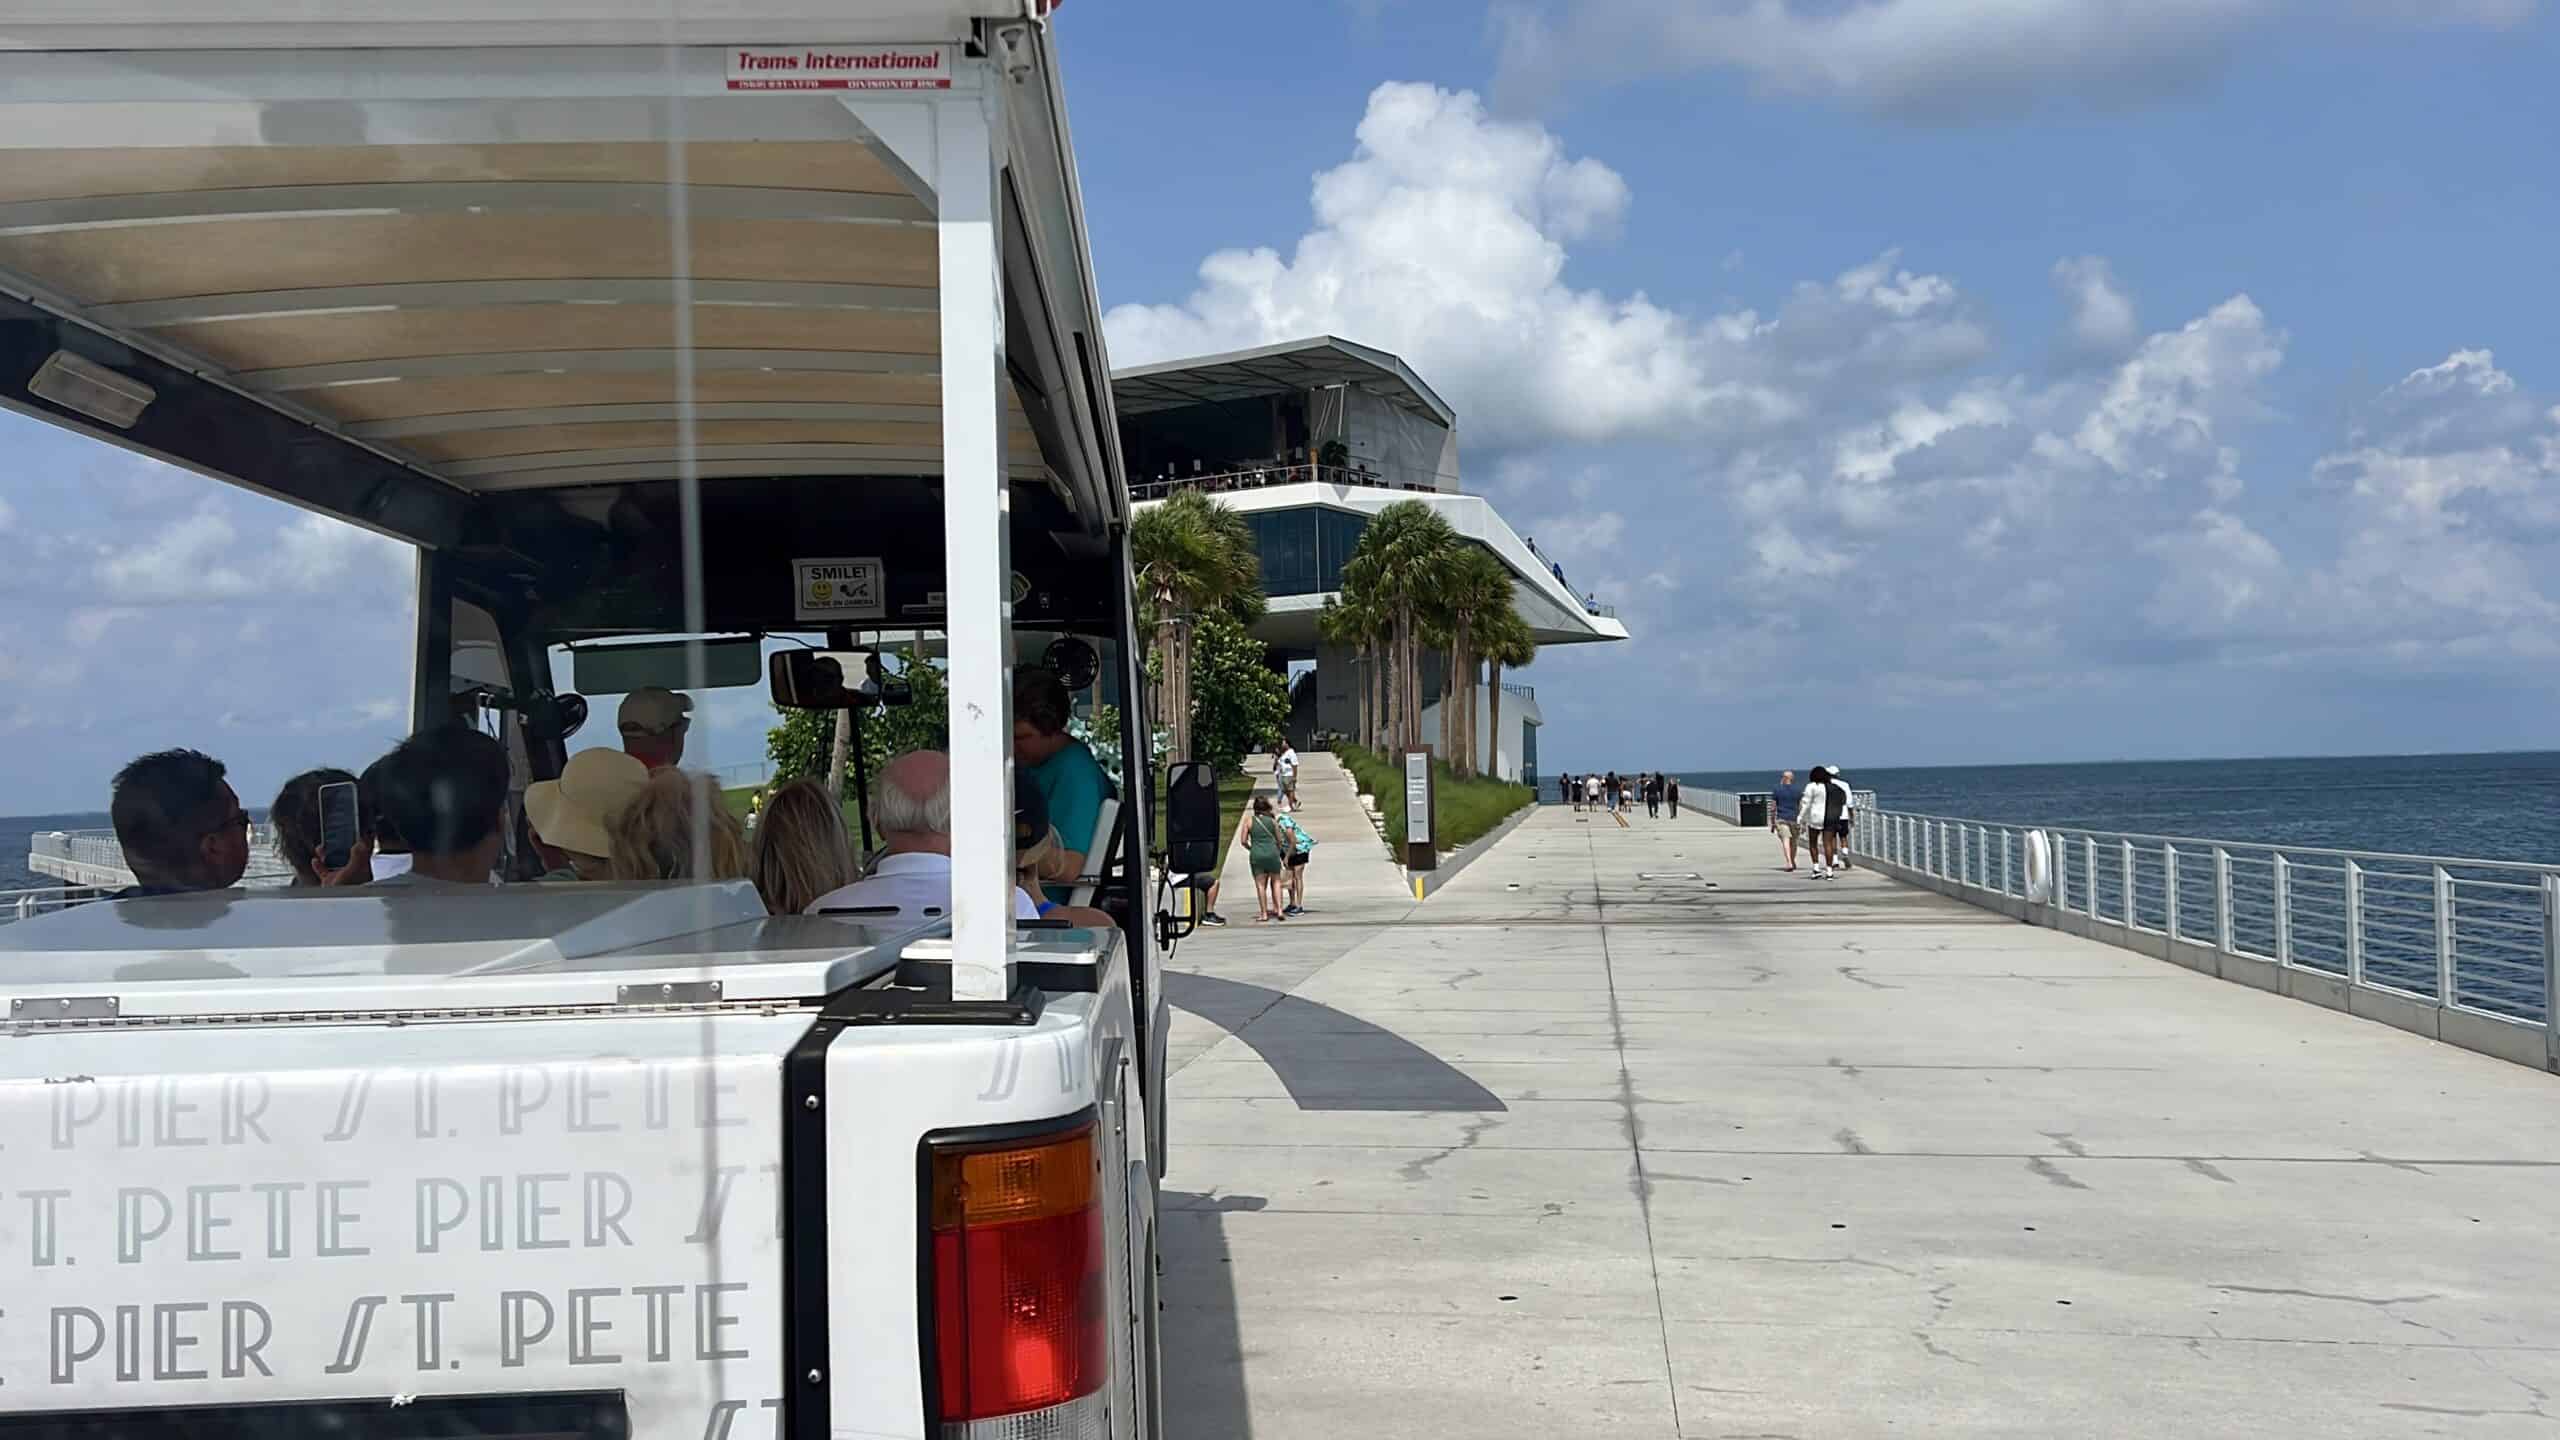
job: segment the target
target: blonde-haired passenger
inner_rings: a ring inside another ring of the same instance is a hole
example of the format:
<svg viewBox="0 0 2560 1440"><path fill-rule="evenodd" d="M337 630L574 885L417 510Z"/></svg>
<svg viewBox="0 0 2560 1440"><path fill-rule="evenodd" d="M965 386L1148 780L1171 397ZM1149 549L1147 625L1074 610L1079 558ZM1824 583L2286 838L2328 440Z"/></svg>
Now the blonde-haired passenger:
<svg viewBox="0 0 2560 1440"><path fill-rule="evenodd" d="M804 778L779 787L766 799L752 848L752 877L771 915L793 915L809 911L823 895L852 883L858 877L853 848L840 805L820 782Z"/></svg>
<svg viewBox="0 0 2560 1440"><path fill-rule="evenodd" d="M742 825L727 807L717 783L710 777L668 768L655 772L610 827L610 874L615 881L730 880L747 878L750 854Z"/></svg>

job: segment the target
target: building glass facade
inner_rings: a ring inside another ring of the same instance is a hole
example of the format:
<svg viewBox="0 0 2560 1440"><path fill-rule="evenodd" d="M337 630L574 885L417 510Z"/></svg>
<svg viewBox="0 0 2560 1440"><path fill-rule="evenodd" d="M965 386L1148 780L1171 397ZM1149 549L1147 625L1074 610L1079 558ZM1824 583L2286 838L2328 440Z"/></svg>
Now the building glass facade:
<svg viewBox="0 0 2560 1440"><path fill-rule="evenodd" d="M1368 523L1367 516L1324 508L1306 508L1248 513L1242 517L1252 532L1261 559L1264 592L1274 597L1325 593L1340 590L1343 571Z"/></svg>

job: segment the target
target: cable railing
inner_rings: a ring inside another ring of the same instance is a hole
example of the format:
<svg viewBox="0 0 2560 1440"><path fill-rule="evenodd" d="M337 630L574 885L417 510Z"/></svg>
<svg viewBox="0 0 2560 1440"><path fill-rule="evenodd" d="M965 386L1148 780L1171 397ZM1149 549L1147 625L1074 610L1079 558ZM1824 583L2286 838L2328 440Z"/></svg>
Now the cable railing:
<svg viewBox="0 0 2560 1440"><path fill-rule="evenodd" d="M2342 982L2347 986L2541 1031L2552 1062L2560 1065L2560 1033L2554 1032L2552 998L2560 979L2560 866L2008 824L1870 809L1859 821L1858 850L1886 872L1939 881L1976 902L2017 901L2094 929L2097 937L2192 946Z"/></svg>
<svg viewBox="0 0 2560 1440"><path fill-rule="evenodd" d="M1373 471L1357 467L1327 466L1304 462L1241 467L1212 474L1198 474L1131 483L1130 494L1134 503L1160 500L1185 491L1196 490L1212 493L1226 493L1289 484L1317 482L1382 489L1409 488L1431 490L1429 486L1401 487Z"/></svg>

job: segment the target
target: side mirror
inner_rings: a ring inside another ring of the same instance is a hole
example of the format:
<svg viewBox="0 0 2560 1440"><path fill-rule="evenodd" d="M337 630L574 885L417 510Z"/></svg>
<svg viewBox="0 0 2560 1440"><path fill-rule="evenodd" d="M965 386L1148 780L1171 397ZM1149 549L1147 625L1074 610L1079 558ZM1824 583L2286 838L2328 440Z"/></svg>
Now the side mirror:
<svg viewBox="0 0 2560 1440"><path fill-rule="evenodd" d="M1224 837L1219 815L1216 776L1211 765L1194 761L1174 765L1168 774L1165 805L1166 866L1172 873L1190 875L1215 874Z"/></svg>
<svg viewBox="0 0 2560 1440"><path fill-rule="evenodd" d="M538 694L530 704L527 713L529 727L540 733L553 736L563 742L579 731L590 717L589 703L583 695L572 692L555 695Z"/></svg>

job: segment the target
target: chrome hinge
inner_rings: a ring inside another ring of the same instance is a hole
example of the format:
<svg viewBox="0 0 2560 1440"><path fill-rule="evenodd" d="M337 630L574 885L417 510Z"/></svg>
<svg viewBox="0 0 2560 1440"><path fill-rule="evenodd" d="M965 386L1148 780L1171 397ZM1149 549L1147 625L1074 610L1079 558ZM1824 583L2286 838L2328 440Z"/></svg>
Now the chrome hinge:
<svg viewBox="0 0 2560 1440"><path fill-rule="evenodd" d="M722 999L722 982L715 980L653 983L649 984L625 984L617 987L617 1003L623 1005L686 1005L716 1003Z"/></svg>
<svg viewBox="0 0 2560 1440"><path fill-rule="evenodd" d="M9 1004L12 1020L35 1022L63 1020L98 1020L120 1018L120 1000L114 995L31 998L13 998Z"/></svg>

